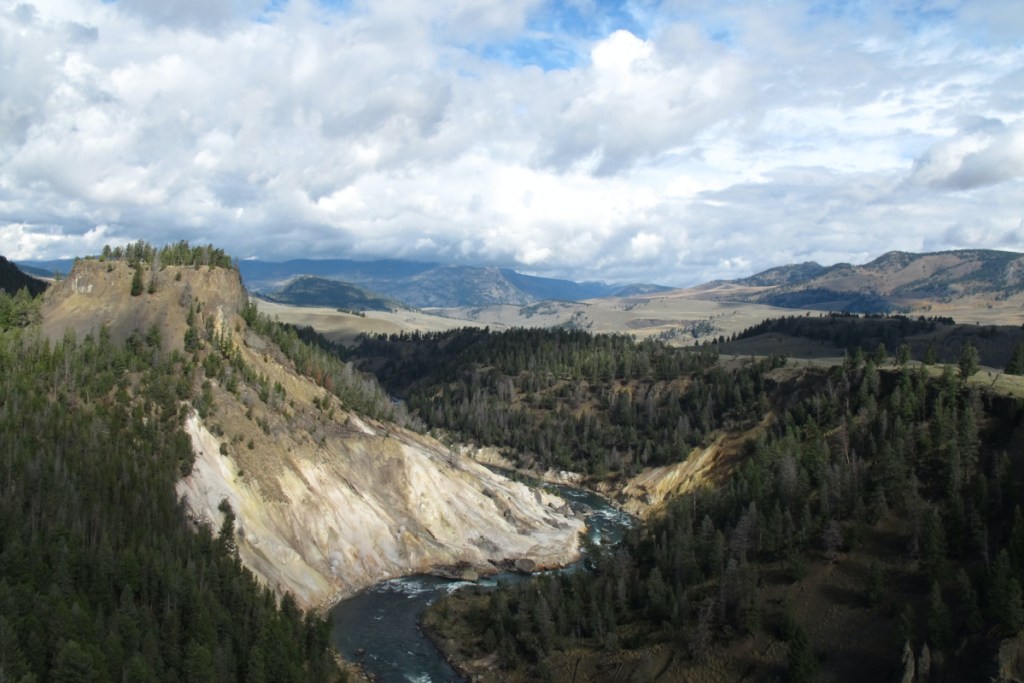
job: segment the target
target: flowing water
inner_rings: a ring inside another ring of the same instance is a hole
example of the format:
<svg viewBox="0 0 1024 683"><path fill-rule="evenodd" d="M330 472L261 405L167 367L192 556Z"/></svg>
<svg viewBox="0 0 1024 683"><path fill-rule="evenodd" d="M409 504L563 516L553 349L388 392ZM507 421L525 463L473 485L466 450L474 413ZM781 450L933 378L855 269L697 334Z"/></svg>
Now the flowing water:
<svg viewBox="0 0 1024 683"><path fill-rule="evenodd" d="M461 587L473 584L424 575L418 575L383 581L341 602L332 609L334 645L346 659L359 662L382 683L428 682L441 683L462 680L448 664L440 652L419 630L419 621L426 608L441 597ZM596 543L617 543L634 521L631 517L613 507L606 499L590 492L562 485L544 485L547 489L566 498L574 508L586 516L589 536ZM525 578L522 574L505 573L482 580L475 585L495 586L498 580L515 581ZM575 571L577 564L560 571Z"/></svg>

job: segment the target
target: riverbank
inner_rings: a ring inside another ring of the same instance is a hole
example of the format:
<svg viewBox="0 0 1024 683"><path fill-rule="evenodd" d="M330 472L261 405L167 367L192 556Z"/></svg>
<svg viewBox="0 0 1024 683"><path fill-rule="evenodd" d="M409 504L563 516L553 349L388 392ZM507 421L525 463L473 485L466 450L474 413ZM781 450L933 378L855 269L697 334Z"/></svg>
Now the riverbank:
<svg viewBox="0 0 1024 683"><path fill-rule="evenodd" d="M576 472L552 469L540 471L520 467L495 447L480 447L470 444L457 444L452 448L481 464L549 484L562 485L590 491L607 498L613 505L635 517L646 518L664 506L667 501L700 487L718 482L730 471L743 443L763 431L764 425L760 423L750 430L732 434L726 433L720 434L706 446L695 448L678 462L657 467L645 468L632 477L619 474L597 477Z"/></svg>
<svg viewBox="0 0 1024 683"><path fill-rule="evenodd" d="M406 683L410 680L453 681L474 672L460 663L457 668L449 665L447 649L438 646L437 637L421 620L431 606L453 594L457 596L478 590L484 595L500 581L526 581L530 575L521 567L475 583L422 575L384 581L341 602L331 611L334 624L332 638L336 649L348 660L357 662L380 683ZM595 544L619 542L625 529L635 523L632 518L614 507L603 497L585 490L553 485L577 515L586 516L589 538ZM557 571L574 571L579 563L571 563ZM530 567L538 572L543 567Z"/></svg>

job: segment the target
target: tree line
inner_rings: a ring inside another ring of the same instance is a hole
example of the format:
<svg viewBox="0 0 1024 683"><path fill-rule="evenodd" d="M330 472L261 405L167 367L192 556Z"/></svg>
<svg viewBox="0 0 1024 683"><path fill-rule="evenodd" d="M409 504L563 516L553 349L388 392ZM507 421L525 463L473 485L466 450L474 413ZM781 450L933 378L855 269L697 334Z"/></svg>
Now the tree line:
<svg viewBox="0 0 1024 683"><path fill-rule="evenodd" d="M158 248L143 240L121 246L105 245L97 259L101 261L125 261L133 265L148 264L157 269L163 266L190 266L195 267L204 266L236 269L231 258L221 249L210 245L192 246L186 241L181 241Z"/></svg>

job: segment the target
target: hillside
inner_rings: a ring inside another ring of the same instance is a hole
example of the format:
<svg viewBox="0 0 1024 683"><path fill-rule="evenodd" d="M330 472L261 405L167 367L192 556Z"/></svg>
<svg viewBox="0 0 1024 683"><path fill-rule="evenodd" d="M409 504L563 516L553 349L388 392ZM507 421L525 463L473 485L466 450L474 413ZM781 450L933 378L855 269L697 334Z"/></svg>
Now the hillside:
<svg viewBox="0 0 1024 683"><path fill-rule="evenodd" d="M303 614L291 597L276 595L238 562L232 510L221 504L222 524L194 526L185 515L175 490L176 481L192 470L196 458L182 424L191 403L202 404L194 366L180 354L164 354L153 337L115 345L107 332L79 337L72 331L50 340L29 324L38 317L37 309L17 320L0 319L0 464L5 476L0 500L0 680L27 683L34 681L278 681L295 683L343 681L329 646L329 622L313 613Z"/></svg>
<svg viewBox="0 0 1024 683"><path fill-rule="evenodd" d="M645 454L623 450L619 435L629 444L652 443L648 464L620 490L624 500L649 499L646 524L617 547L590 549L587 572L543 576L493 591L463 590L430 608L424 622L444 649L474 681L605 680L613 670L616 680L711 681L754 680L1014 680L1019 678L1020 631L1024 626L1024 519L1021 515L1024 427L1024 407L1018 399L990 390L991 383L954 369L877 363L868 353L829 367L794 367L787 363L713 362L714 353L632 347L560 332L514 331L501 340L408 339L381 372L401 369L427 379L421 389L432 418L547 468L575 460L600 476L603 464L629 474ZM452 367L425 366L410 347L441 343L451 350ZM667 447L658 429L670 415L675 443ZM673 381L658 381L663 368Z"/></svg>
<svg viewBox="0 0 1024 683"><path fill-rule="evenodd" d="M0 255L0 289L13 297L20 289L26 289L30 296L35 296L46 290L47 283L25 273L14 264Z"/></svg>
<svg viewBox="0 0 1024 683"><path fill-rule="evenodd" d="M329 307L353 311L385 311L403 307L400 303L347 283L316 276L301 276L292 280L279 290L262 296L271 302L301 306Z"/></svg>
<svg viewBox="0 0 1024 683"><path fill-rule="evenodd" d="M556 498L536 494L452 453L436 441L397 425L403 414L375 385L325 351L305 345L294 332L259 316L248 302L237 272L226 268L171 266L145 271L155 286L135 297L130 294L134 269L125 261L82 261L43 301L43 332L53 340L62 339L69 328L81 335L106 329L110 339L159 348L191 358L185 373L199 394L184 425L196 454L195 467L177 486L194 518L222 524L221 502L227 500L236 515L238 557L268 586L293 593L301 606L321 606L383 578L456 565L487 573L502 563L528 557L540 566L561 565L577 557L577 533L583 525Z"/></svg>
<svg viewBox="0 0 1024 683"><path fill-rule="evenodd" d="M905 361L922 361L930 363L956 363L964 347L969 345L976 350L981 365L997 371L1007 368L1024 343L1024 328L1020 325L989 325L957 324L949 317L923 317L840 314L819 314L810 316L787 316L766 320L743 331L728 341L717 345L720 353L741 356L781 353L793 358L826 358L837 359L845 355L882 353L882 361L905 354Z"/></svg>
<svg viewBox="0 0 1024 683"><path fill-rule="evenodd" d="M970 297L983 297L996 301L1002 301L1024 292L1024 254L987 250L958 250L919 254L903 252L889 252L864 265L839 264L824 267L812 262L775 268L733 283L742 286L765 287L769 289L742 296L741 300L781 306L853 312L884 312L919 309L926 306L939 306Z"/></svg>

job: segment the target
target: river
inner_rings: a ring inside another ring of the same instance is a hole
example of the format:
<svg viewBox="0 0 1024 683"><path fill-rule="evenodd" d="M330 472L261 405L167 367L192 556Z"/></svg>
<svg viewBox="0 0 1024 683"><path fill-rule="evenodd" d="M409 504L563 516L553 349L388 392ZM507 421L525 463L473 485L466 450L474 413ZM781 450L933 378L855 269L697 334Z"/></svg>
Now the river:
<svg viewBox="0 0 1024 683"><path fill-rule="evenodd" d="M444 683L463 680L448 664L440 652L419 630L419 621L426 608L442 596L462 587L473 584L424 575L418 575L384 581L341 602L331 610L333 625L333 643L346 659L359 662L382 683ZM615 508L605 499L593 493L568 486L548 484L547 489L566 498L575 509L586 515L589 537L596 543L617 543L634 521L629 515ZM498 580L515 581L525 578L522 574L505 573L482 580L475 585L495 586ZM559 571L575 571L577 563Z"/></svg>

